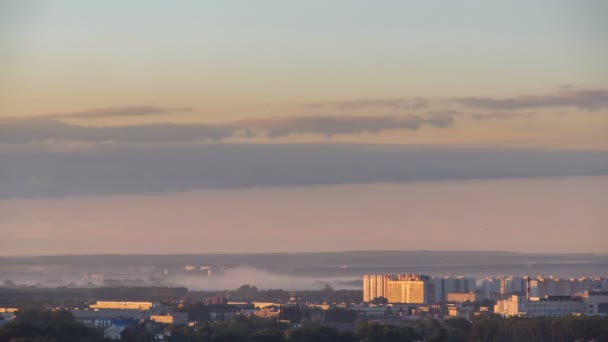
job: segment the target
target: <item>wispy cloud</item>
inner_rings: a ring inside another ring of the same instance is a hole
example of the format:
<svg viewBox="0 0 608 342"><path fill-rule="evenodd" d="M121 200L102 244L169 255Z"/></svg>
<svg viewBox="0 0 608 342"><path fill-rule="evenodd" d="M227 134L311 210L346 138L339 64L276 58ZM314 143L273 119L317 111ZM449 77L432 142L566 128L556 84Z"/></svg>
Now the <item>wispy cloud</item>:
<svg viewBox="0 0 608 342"><path fill-rule="evenodd" d="M49 117L12 118L0 120L0 143L23 143L47 141L51 140L100 142L104 141L127 142L176 142L199 141L218 141L233 137L254 137L260 133L272 137L279 137L295 134L316 134L328 137L336 135L353 135L365 132L376 133L388 130L416 130L425 125L440 128L450 127L453 123L453 117L433 115L427 117L415 115L394 115L392 116L302 116L278 118L262 118L241 120L222 123L190 123L186 124L164 123L98 127L74 125Z"/></svg>
<svg viewBox="0 0 608 342"><path fill-rule="evenodd" d="M334 135L347 134L345 135L359 134L364 132L373 133L377 133L388 130L396 130L400 129L409 130L416 130L425 125L444 128L452 125L454 120L450 117L437 118L435 117L426 117L415 115L366 116L332 116L328 115L320 116L303 116L279 118L263 118L243 120L237 123L239 127L265 131L269 137L278 137L293 134L321 134L329 137Z"/></svg>
<svg viewBox="0 0 608 342"><path fill-rule="evenodd" d="M454 106L463 106L474 109L495 110L517 110L550 107L571 107L589 111L593 111L608 107L608 89L578 88L571 85L560 85L554 93L538 95L523 95L515 97L507 97L501 98L491 97L473 96L454 98L437 98L409 97L379 98L355 99L351 100L307 103L305 107L316 109L335 109L343 111L354 111L380 109L396 111L403 110L415 110L424 109L440 111L446 111L455 110Z"/></svg>
<svg viewBox="0 0 608 342"><path fill-rule="evenodd" d="M408 110L425 108L429 106L429 102L426 98L418 97L408 98L404 97L402 98L387 98L365 99L329 102L315 102L306 104L307 107L311 108L326 109L324 108L336 109L344 111L352 111L370 109L376 108L394 110Z"/></svg>
<svg viewBox="0 0 608 342"><path fill-rule="evenodd" d="M492 112L490 113L475 113L471 114L472 118L479 121L482 120L509 120L515 118L519 118L523 117L528 118L532 117L533 115L529 113L507 112Z"/></svg>
<svg viewBox="0 0 608 342"><path fill-rule="evenodd" d="M55 118L94 118L113 117L136 116L161 115L179 112L187 112L192 111L192 107L168 107L144 105L135 105L131 106L123 106L100 108L71 112L65 112L46 114L41 116Z"/></svg>
<svg viewBox="0 0 608 342"><path fill-rule="evenodd" d="M590 111L594 111L608 106L608 89L580 89L567 86L569 87L560 87L555 94L540 95L536 96L524 95L518 97L504 98L478 97L467 97L452 99L452 102L472 108L496 110L516 110L540 108L547 107L572 107Z"/></svg>
<svg viewBox="0 0 608 342"><path fill-rule="evenodd" d="M12 118L0 120L0 143L18 143L41 142L52 140L61 141L101 142L105 141L124 142L169 142L192 141L218 141L233 136L237 129L229 125L217 124L177 124L165 123L99 127L68 124L52 118L36 118L18 119Z"/></svg>

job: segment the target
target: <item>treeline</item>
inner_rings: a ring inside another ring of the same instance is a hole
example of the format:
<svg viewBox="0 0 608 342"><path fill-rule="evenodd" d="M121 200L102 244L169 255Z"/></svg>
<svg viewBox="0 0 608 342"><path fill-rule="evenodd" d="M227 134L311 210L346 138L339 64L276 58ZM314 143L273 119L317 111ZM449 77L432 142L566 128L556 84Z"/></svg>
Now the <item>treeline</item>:
<svg viewBox="0 0 608 342"><path fill-rule="evenodd" d="M359 318L356 311L343 308L331 308L324 310L317 308L313 308L297 305L288 305L280 307L275 306L275 309L280 309L279 319L283 321L288 321L293 324L298 324L306 320L310 321L314 313L315 318L330 323L336 323L353 324ZM205 323L211 320L211 315L212 311L221 317L215 320L222 320L221 315L232 316L237 310L232 306L223 304L213 305L207 305L200 303L180 303L172 306L172 311L187 313L190 320L200 323ZM247 309L254 309L253 303Z"/></svg>
<svg viewBox="0 0 608 342"><path fill-rule="evenodd" d="M60 342L99 341L103 339L103 332L96 329L87 327L75 321L72 313L66 310L57 311L43 310L35 308L25 308L18 311L15 319L0 326L0 342L17 341L31 341Z"/></svg>
<svg viewBox="0 0 608 342"><path fill-rule="evenodd" d="M293 329L281 322L259 318L238 316L224 321L196 327L173 327L171 341L283 341L287 342L338 341L350 342L359 341L375 342L394 341L461 342L505 342L528 341L537 342L608 341L608 317L575 317L571 316L555 318L505 318L489 315L476 318L471 322L461 318L451 318L441 321L434 319L423 319L398 325L388 325L370 322L359 323L353 331L341 331L330 326L325 326L317 322L305 322L301 327Z"/></svg>
<svg viewBox="0 0 608 342"><path fill-rule="evenodd" d="M162 302L177 301L200 302L212 297L220 296L229 297L231 301L252 301L275 302L286 302L291 298L291 292L282 290L261 290L254 286L244 285L235 290L225 291L190 291L184 287L128 287L124 286L110 287L77 288L65 287L48 288L30 287L0 287L0 307L46 306L51 307L63 307L82 306L85 302L95 300L143 301ZM357 303L362 301L361 290L335 290L327 286L318 290L295 291L293 295L305 301L316 302L334 302Z"/></svg>
<svg viewBox="0 0 608 342"><path fill-rule="evenodd" d="M27 287L12 288L0 287L0 306L5 307L45 306L52 307L61 307L82 306L85 302L95 300L145 301L173 301L182 300L191 296L185 287L113 287L75 288L63 287L49 288Z"/></svg>
<svg viewBox="0 0 608 342"><path fill-rule="evenodd" d="M469 341L550 341L558 342L575 341L608 341L608 317L592 316L565 316L554 318L510 318L506 319L493 315L481 317L473 321L469 337Z"/></svg>
<svg viewBox="0 0 608 342"><path fill-rule="evenodd" d="M237 316L221 321L192 327L188 326L175 326L171 328L170 341L189 342L201 341L210 342L228 341L259 342L265 341L288 342L336 341L349 342L359 341L374 342L393 341L464 342L490 341L501 342L529 341L538 342L595 341L599 342L608 341L608 317L571 316L556 318L505 318L489 315L476 318L471 322L461 318L450 318L443 321L428 318L396 325L387 325L371 322L360 323L354 329L342 331L330 326L325 326L318 322L306 320L300 327L294 328L289 324L277 320L254 317ZM0 326L0 341L101 341L103 337L102 332L75 322L71 313L67 311L52 311L36 309L22 309L16 315L16 319ZM121 341L152 341L152 335L144 323L124 329Z"/></svg>
<svg viewBox="0 0 608 342"><path fill-rule="evenodd" d="M251 285L244 285L236 289L224 292L210 291L191 291L190 294L192 298L207 298L215 296L228 296L231 301L249 301L272 302L286 302L293 296L304 301L315 302L333 302L358 303L362 302L362 290L336 290L327 284L324 288L317 290L300 290L291 292L279 289L272 289L264 290Z"/></svg>

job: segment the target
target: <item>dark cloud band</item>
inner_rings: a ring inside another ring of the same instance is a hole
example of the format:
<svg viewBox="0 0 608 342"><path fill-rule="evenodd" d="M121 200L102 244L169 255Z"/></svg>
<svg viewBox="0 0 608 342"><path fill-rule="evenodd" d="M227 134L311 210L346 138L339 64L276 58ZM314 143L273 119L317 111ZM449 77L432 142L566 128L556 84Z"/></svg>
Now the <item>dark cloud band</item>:
<svg viewBox="0 0 608 342"><path fill-rule="evenodd" d="M164 145L154 147L129 144L78 151L62 152L46 152L38 150L0 150L0 198L39 197L160 193L201 189L232 189L254 187L280 187L326 185L384 182L398 182L536 177L554 177L608 174L608 153L597 151L560 151L493 148L467 148L348 144L221 144L190 144L174 146Z"/></svg>

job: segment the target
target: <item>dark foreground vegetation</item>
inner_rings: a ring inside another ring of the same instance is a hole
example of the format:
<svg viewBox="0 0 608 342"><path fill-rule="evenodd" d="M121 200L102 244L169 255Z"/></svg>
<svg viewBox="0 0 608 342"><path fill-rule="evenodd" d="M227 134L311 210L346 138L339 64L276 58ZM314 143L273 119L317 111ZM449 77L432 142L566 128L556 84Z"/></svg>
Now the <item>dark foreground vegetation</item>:
<svg viewBox="0 0 608 342"><path fill-rule="evenodd" d="M228 296L233 301L266 301L287 302L292 295L290 291L276 289L262 290L250 285L244 285L234 290L226 291L190 291L184 287L150 287L146 286L138 287L119 286L99 287L58 287L54 288L15 286L0 286L0 307L46 306L51 307L78 307L93 299L100 300L145 301L159 302L172 301L199 302L208 298L218 296ZM323 289L315 290L308 290L294 291L293 295L304 301L319 302L334 302L357 303L362 302L362 294L360 290L336 290L326 285Z"/></svg>
<svg viewBox="0 0 608 342"><path fill-rule="evenodd" d="M352 330L342 330L338 327L325 326L313 321L306 321L299 327L293 328L290 324L271 319L239 316L221 321L192 327L186 326L167 326L171 333L168 341L303 341L369 341L448 341L452 342L463 341L556 341L608 341L608 317L584 317L537 318L533 319L517 318L505 319L497 316L489 315L476 318L471 322L461 318L450 318L443 321L432 319L423 319L398 325L387 325L370 322L361 322ZM71 313L67 311L52 311L36 309L22 309L16 314L16 319L0 327L0 342L11 341L103 341L103 331L76 323ZM122 332L122 341L152 341L153 335L147 325L137 323Z"/></svg>
<svg viewBox="0 0 608 342"><path fill-rule="evenodd" d="M87 327L75 321L71 312L63 310L57 311L43 310L31 308L26 308L18 311L14 320L4 324L0 328L0 342L11 341L64 341L68 342L75 341L96 341L103 340L103 333L93 328Z"/></svg>

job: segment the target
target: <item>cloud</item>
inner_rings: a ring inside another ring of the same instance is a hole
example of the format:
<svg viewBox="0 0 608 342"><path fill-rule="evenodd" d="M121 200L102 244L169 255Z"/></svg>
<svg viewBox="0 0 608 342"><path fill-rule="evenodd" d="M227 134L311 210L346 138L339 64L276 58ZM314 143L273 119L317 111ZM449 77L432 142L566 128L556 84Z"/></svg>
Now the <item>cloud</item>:
<svg viewBox="0 0 608 342"><path fill-rule="evenodd" d="M524 117L528 118L532 116L532 114L523 113L509 112L494 112L490 113L475 113L471 114L472 118L479 121L482 120L507 120L520 117Z"/></svg>
<svg viewBox="0 0 608 342"><path fill-rule="evenodd" d="M388 98L366 99L330 102L318 102L306 104L307 107L317 109L325 108L338 109L344 111L352 111L376 108L395 110L414 109L421 109L429 106L429 102L427 99L419 97L412 98Z"/></svg>
<svg viewBox="0 0 608 342"><path fill-rule="evenodd" d="M456 104L471 108L491 110L514 110L559 107L573 107L588 111L596 111L608 106L608 89L578 88L572 85L559 85L555 93L542 95L523 95L515 97L498 98L473 96L448 99L428 99L420 97L370 98L328 102L321 102L307 103L306 107L314 109L337 109L343 111L352 111L376 109L386 109L395 111L402 110L416 110L428 108L434 110L439 106L452 105Z"/></svg>
<svg viewBox="0 0 608 342"><path fill-rule="evenodd" d="M299 116L293 117L248 119L216 124L200 123L177 124L171 123L140 124L121 126L108 126L100 127L69 124L50 117L10 118L0 120L0 143L22 143L52 141L115 142L179 142L202 141L218 141L237 136L251 138L262 132L270 137L278 137L294 134L319 134L329 137L340 134L359 134L363 132L376 133L387 130L395 130L399 129L416 130L425 125L441 128L450 127L453 123L453 118L446 116L435 116L425 117L413 115L393 116Z"/></svg>
<svg viewBox="0 0 608 342"><path fill-rule="evenodd" d="M428 147L417 146L345 144L218 144L143 145L127 144L101 145L93 149L64 152L41 151L34 148L27 150L17 144L18 151L6 147L0 151L0 197L9 198L161 193L199 189L232 189L256 187L283 187L366 183L537 177L553 177L608 174L608 152L596 151L564 151L529 149Z"/></svg>
<svg viewBox="0 0 608 342"><path fill-rule="evenodd" d="M68 124L51 118L35 118L19 119L12 118L0 120L0 143L23 143L52 141L113 142L175 142L198 141L218 141L233 136L237 129L228 125L216 124L174 124L168 123L97 127Z"/></svg>
<svg viewBox="0 0 608 342"><path fill-rule="evenodd" d="M452 116L444 115L431 115L427 120L428 124L435 127L444 128L451 127L454 123L454 119Z"/></svg>
<svg viewBox="0 0 608 342"><path fill-rule="evenodd" d="M143 105L136 105L132 106L125 106L101 108L72 112L45 114L44 117L61 118L95 118L112 117L135 116L142 116L167 114L175 112L187 112L192 111L192 107L166 107Z"/></svg>
<svg viewBox="0 0 608 342"><path fill-rule="evenodd" d="M345 134L349 135L358 134L365 132L372 133L378 133L382 131L403 129L408 130L416 130L424 125L428 125L441 128L450 126L454 123L452 119L447 117L440 119L432 116L427 118L416 115L361 116L302 116L279 118L265 118L242 120L236 124L239 126L267 132L268 136L275 137L285 136L291 134L321 134L329 137L334 135Z"/></svg>
<svg viewBox="0 0 608 342"><path fill-rule="evenodd" d="M581 89L569 87L560 87L556 94L533 96L523 96L508 98L472 97L457 98L452 100L452 102L469 107L494 110L517 110L538 108L565 107L573 107L589 111L595 111L608 106L608 89Z"/></svg>

